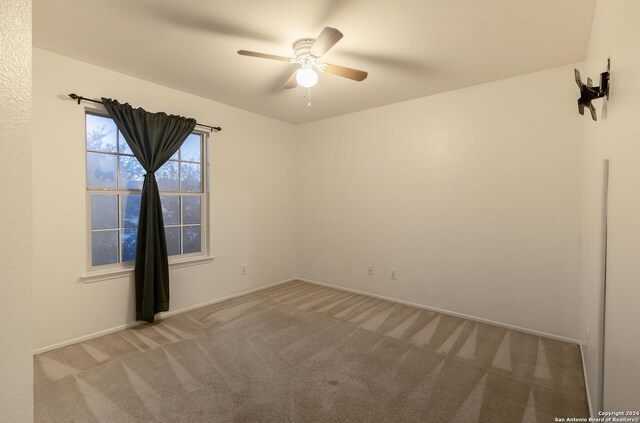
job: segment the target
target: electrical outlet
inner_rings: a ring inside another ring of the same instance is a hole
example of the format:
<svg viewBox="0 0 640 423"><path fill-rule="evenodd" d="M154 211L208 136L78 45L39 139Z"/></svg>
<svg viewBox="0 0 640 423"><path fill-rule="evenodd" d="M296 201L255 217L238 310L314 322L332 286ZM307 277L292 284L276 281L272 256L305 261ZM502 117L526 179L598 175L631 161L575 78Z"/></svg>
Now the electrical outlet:
<svg viewBox="0 0 640 423"><path fill-rule="evenodd" d="M397 280L398 277L397 270L392 268L390 272L390 279L393 280Z"/></svg>
<svg viewBox="0 0 640 423"><path fill-rule="evenodd" d="M373 276L374 274L374 267L372 266L368 266L368 272L367 270L368 275Z"/></svg>
<svg viewBox="0 0 640 423"><path fill-rule="evenodd" d="M240 269L241 276L242 275L246 275L247 273L247 266L245 264L241 264Z"/></svg>

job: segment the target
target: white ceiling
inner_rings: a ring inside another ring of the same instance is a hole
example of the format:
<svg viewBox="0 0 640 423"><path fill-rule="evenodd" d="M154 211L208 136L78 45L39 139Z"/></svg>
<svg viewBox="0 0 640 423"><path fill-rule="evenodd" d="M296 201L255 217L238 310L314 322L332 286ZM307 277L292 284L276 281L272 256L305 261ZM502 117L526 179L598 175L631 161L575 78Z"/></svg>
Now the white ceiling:
<svg viewBox="0 0 640 423"><path fill-rule="evenodd" d="M281 120L298 124L584 60L595 0L226 0L34 0L33 40L35 46L127 74ZM322 73L318 85L312 89L312 106L307 108L304 89L280 89L296 65L236 55L236 50L243 49L288 56L292 55L292 44L300 38L315 38L325 26L332 26L344 33L344 37L324 58L327 62L369 71L369 77L360 83ZM87 96L106 96L110 93L81 93Z"/></svg>

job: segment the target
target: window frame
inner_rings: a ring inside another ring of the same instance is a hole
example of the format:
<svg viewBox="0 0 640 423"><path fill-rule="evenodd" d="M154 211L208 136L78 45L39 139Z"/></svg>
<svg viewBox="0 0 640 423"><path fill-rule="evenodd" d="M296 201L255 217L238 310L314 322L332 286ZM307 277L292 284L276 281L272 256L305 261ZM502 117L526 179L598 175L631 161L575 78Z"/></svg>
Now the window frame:
<svg viewBox="0 0 640 423"><path fill-rule="evenodd" d="M133 272L135 265L135 261L122 262L122 234L125 229L133 229L124 226L122 210L122 196L141 194L141 190L124 188L89 188L87 154L91 152L115 156L117 161L116 180L120 185L120 157L135 157L131 154L121 154L119 148L114 152L90 150L87 145L86 125L88 115L111 119L106 111L92 108L85 108L84 113L83 147L84 153L84 183L86 218L85 233L86 257L86 272L81 278L88 282L119 277ZM210 255L210 193L209 189L210 167L209 151L210 135L208 131L194 129L192 133L201 136L201 162L200 160L201 191L188 191L172 190L160 191L160 196L192 196L201 198L200 204L201 248L199 252L168 256L170 268L213 261L214 258ZM91 199L93 194L104 195L117 195L118 227L114 229L92 230ZM114 231L118 231L118 262L109 264L94 266L92 260L92 232L97 231ZM180 227L180 246L182 252L184 241L182 234L183 228L198 225L194 224L183 224L183 204L180 200L180 225L165 225L165 227ZM198 163L196 162L178 160L178 180L181 185L181 163ZM119 135L115 141L119 145Z"/></svg>

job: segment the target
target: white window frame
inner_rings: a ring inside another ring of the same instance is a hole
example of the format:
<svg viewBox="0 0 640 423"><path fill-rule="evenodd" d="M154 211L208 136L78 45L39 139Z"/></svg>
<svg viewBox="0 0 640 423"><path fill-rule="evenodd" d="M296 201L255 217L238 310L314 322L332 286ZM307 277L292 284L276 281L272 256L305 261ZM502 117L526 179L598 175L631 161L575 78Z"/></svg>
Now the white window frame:
<svg viewBox="0 0 640 423"><path fill-rule="evenodd" d="M106 111L92 108L85 108L84 115L83 147L84 153L85 197L86 221L86 273L81 276L85 282L91 282L122 277L133 273L134 267L134 262L121 262L96 266L92 265L92 234L91 197L93 193L118 195L118 248L119 260L122 260L122 231L127 228L123 227L121 201L121 195L141 194L141 190L129 189L89 188L87 170L87 153L92 152L112 155L118 157L123 156L132 157L128 154L124 154L90 150L87 147L86 133L87 115L92 115L110 118ZM201 192L171 191L160 191L160 196L199 196L201 200L201 252L169 256L168 259L170 268L212 262L214 258L210 252L210 232L209 228L210 214L210 194L209 189L210 167L209 153L210 133L196 128L192 133L201 136ZM197 226L197 224L182 224L183 207L180 201L180 225L166 225L164 226L182 228L190 226ZM119 184L120 170L120 162L118 159L116 179ZM183 245L183 238L181 233L181 252Z"/></svg>

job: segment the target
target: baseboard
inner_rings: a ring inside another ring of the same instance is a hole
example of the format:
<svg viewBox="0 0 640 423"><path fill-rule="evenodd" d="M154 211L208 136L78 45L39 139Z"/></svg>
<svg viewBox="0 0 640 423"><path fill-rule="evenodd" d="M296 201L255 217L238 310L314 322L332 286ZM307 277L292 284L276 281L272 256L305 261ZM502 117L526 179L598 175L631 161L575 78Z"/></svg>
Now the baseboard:
<svg viewBox="0 0 640 423"><path fill-rule="evenodd" d="M296 278L296 280L329 287L336 289L385 300L427 310L483 323L527 333L538 336L561 341L578 345L580 344L579 340L574 339L541 331L531 329L496 321L443 309L438 308L399 299L362 291L303 278Z"/></svg>
<svg viewBox="0 0 640 423"><path fill-rule="evenodd" d="M176 314L183 313L198 308L214 304L262 290L285 283L296 280L311 283L358 294L381 299L441 313L453 316L515 330L539 336L579 345L582 353L582 347L580 341L574 339L526 328L469 315L416 303L395 298L366 292L326 283L303 278L291 278L266 285L236 293L198 304L169 312L159 313L156 317L157 321ZM38 354L109 334L133 327L145 323L135 321L65 341L34 349L33 354ZM588 389L588 385L586 385L590 411L591 413L591 400ZM585 384L586 382L586 372L585 374Z"/></svg>
<svg viewBox="0 0 640 423"><path fill-rule="evenodd" d="M586 369L585 356L582 342L579 343L581 356L584 378L584 382L586 390L586 394L588 403L588 406L590 417L593 417L594 413L593 412L591 397Z"/></svg>
<svg viewBox="0 0 640 423"><path fill-rule="evenodd" d="M297 280L297 278L291 278L255 288L243 291L201 303L176 310L160 313L156 315L156 320L161 320L168 317L202 307L225 301L241 296L256 292L285 283ZM79 337L65 341L34 349L33 354L35 355L91 339L106 335L126 329L146 323L145 322L135 321Z"/></svg>

